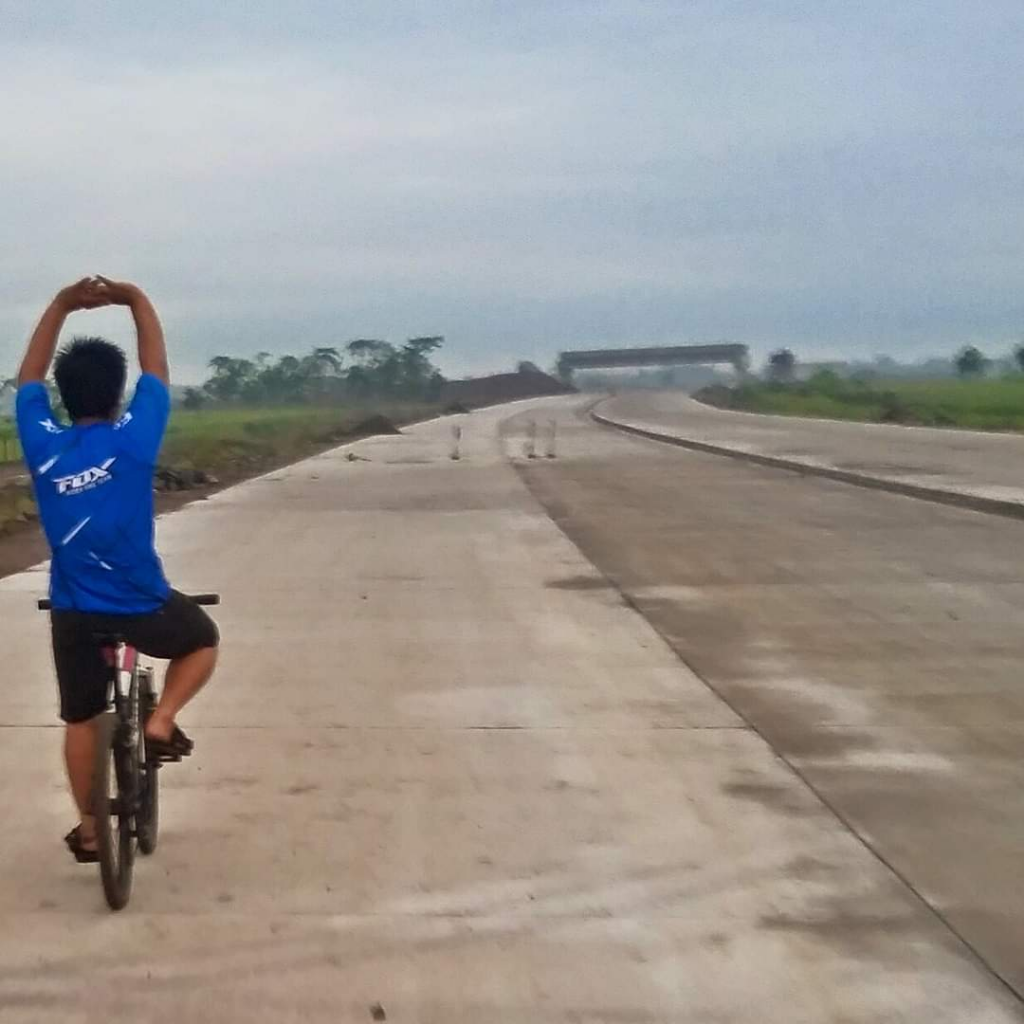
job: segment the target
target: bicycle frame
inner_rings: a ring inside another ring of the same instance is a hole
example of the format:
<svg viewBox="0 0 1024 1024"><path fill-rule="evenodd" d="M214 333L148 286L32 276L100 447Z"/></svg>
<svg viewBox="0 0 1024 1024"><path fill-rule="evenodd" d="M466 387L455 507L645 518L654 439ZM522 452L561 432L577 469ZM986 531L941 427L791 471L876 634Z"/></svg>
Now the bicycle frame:
<svg viewBox="0 0 1024 1024"><path fill-rule="evenodd" d="M134 648L120 640L116 643L104 643L101 648L105 660L111 671L108 686L108 707L112 706L121 722L131 722L133 709L132 705L133 699L137 700L138 651Z"/></svg>

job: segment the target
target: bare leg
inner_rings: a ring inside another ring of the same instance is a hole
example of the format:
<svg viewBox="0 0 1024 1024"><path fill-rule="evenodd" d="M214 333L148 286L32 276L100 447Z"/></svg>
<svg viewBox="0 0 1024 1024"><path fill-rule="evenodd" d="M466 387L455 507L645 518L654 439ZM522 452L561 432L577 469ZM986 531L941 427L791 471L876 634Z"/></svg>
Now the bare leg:
<svg viewBox="0 0 1024 1024"><path fill-rule="evenodd" d="M216 664L218 648L208 647L171 662L166 673L162 695L145 728L146 736L165 741L169 739L173 731L177 714L198 692L211 676Z"/></svg>
<svg viewBox="0 0 1024 1024"><path fill-rule="evenodd" d="M82 845L88 849L96 849L95 822L91 810L91 795L95 755L97 718L83 722L66 724L64 749L66 766L73 796L80 812Z"/></svg>

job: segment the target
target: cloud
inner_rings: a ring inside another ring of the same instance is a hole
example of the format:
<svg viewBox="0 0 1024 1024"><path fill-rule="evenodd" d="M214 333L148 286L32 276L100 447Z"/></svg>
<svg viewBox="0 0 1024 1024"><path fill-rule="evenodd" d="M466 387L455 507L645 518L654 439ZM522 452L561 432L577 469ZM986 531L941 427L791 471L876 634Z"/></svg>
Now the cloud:
<svg viewBox="0 0 1024 1024"><path fill-rule="evenodd" d="M139 279L157 297L182 360L195 374L215 351L289 350L368 334L401 338L426 331L447 334L446 370L501 368L521 357L547 361L563 346L734 337L762 349L783 342L826 354L942 350L969 340L1005 346L1024 324L1018 285L1024 223L1022 15L1012 3L903 5L776 2L331 4L18 4L0 2L1 219L11 240L0 256L0 357L10 363L39 306L61 281L94 269Z"/></svg>

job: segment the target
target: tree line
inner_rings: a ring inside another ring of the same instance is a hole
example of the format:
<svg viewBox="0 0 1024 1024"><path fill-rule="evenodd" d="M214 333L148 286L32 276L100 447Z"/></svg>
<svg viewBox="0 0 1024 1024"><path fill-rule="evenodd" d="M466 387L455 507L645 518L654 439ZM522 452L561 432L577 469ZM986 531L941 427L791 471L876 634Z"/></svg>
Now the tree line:
<svg viewBox="0 0 1024 1024"><path fill-rule="evenodd" d="M303 357L286 355L275 358L269 353L261 352L251 359L219 355L210 360L211 375L201 388L188 388L184 400L185 407L199 407L208 399L224 402L280 404L326 401L342 398L396 398L431 401L439 397L445 379L431 360L431 354L443 345L444 336L426 336L408 339L401 347L379 339L355 339L341 349L334 346L317 347Z"/></svg>
<svg viewBox="0 0 1024 1024"><path fill-rule="evenodd" d="M977 378L985 375L994 361L975 346L969 345L959 350L952 359L952 365L958 375L963 378ZM764 376L773 383L789 383L795 379L798 362L794 352L786 347L770 352L765 369ZM1020 372L1024 372L1024 343L1016 345L1012 353L1011 360L1014 367Z"/></svg>

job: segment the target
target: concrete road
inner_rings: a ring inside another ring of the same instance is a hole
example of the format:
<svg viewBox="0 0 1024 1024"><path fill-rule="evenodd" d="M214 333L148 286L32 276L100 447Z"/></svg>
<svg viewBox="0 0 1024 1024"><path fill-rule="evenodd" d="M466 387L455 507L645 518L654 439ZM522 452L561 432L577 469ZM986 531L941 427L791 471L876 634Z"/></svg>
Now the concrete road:
<svg viewBox="0 0 1024 1024"><path fill-rule="evenodd" d="M761 734L842 820L1008 982L1024 993L1024 760L1024 684L1024 523L684 450L619 433L570 416L561 427L562 459L525 467L526 479L569 535L707 683ZM857 901L805 922L808 934L843 926ZM786 806L781 792L756 782L741 788L755 805ZM865 934L886 924L861 921Z"/></svg>
<svg viewBox="0 0 1024 1024"><path fill-rule="evenodd" d="M601 414L638 427L662 431L698 441L905 484L997 500L1024 503L1024 436L1019 435L757 415L711 408L678 392L627 392L601 404Z"/></svg>
<svg viewBox="0 0 1024 1024"><path fill-rule="evenodd" d="M165 770L161 844L154 858L138 865L134 901L121 915L105 911L95 869L73 865L58 839L73 821L61 781L45 620L31 607L45 580L38 570L0 581L0 629L6 658L0 697L0 864L0 1022L133 1022L361 1022L376 1019L423 1024L711 1022L993 1024L1024 1020L1020 1002L901 878L866 847L752 728L691 670L552 522L506 459L522 441L498 434L501 420L521 410L506 408L466 416L465 459L448 459L450 423L435 423L335 452L221 493L160 521L160 538L172 576L182 588L222 590L223 670L183 723L198 741L194 758ZM648 447L583 427L562 460L529 470L571 501L576 477L627 476L650 457ZM746 678L787 700L801 693L779 636L768 636ZM958 790L958 775L904 750L917 709L910 703L899 726L898 762ZM730 565L751 586L759 582L741 553L755 539L738 532ZM675 541L671 523L656 509L633 522ZM702 622L725 664L733 657L710 612ZM864 772L892 770L884 752L860 765ZM704 532L706 568L723 538ZM559 399L537 404L542 419L569 405ZM817 619L839 629L824 605ZM694 458L672 451L672 468Z"/></svg>

